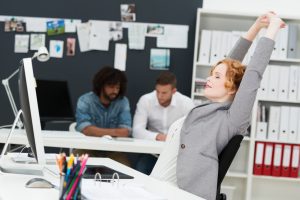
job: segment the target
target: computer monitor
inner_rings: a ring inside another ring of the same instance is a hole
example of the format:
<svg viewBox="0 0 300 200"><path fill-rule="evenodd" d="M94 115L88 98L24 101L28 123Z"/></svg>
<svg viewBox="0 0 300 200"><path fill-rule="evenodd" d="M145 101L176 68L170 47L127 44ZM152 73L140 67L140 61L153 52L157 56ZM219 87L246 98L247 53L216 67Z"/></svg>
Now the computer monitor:
<svg viewBox="0 0 300 200"><path fill-rule="evenodd" d="M9 143L10 138L14 131L15 126L19 116L20 116L19 112L16 118L6 143L2 151L0 170L3 172L9 173L43 175L42 171L46 163L45 154L42 135L41 132L41 127L38 107L36 93L36 85L32 67L32 59L30 58L23 59L19 68L19 77L18 82L20 102L22 113L21 115L29 145L31 148L33 154L36 159L37 163L32 164L24 163L14 163L10 158L6 159L4 155L6 148Z"/></svg>
<svg viewBox="0 0 300 200"><path fill-rule="evenodd" d="M40 120L39 111L36 92L36 84L33 71L32 64L32 58L25 58L19 68L19 78L18 82L19 90L20 104L22 112L22 119L26 132L27 138L33 154L39 164L46 164L45 157L45 153L43 144L43 140L41 132L41 127Z"/></svg>
<svg viewBox="0 0 300 200"><path fill-rule="evenodd" d="M69 90L67 81L57 80L44 80L36 79L37 86L36 91L40 116L41 122L56 121L66 121L70 122L75 120L71 99L69 94Z"/></svg>

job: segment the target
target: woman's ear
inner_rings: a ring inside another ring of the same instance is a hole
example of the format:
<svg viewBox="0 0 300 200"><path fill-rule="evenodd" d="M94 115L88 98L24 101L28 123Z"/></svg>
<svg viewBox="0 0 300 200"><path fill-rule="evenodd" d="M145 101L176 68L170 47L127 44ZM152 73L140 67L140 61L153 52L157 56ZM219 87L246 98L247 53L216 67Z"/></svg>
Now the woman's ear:
<svg viewBox="0 0 300 200"><path fill-rule="evenodd" d="M231 95L235 95L237 91L236 89L230 89L229 91L228 89L228 94Z"/></svg>

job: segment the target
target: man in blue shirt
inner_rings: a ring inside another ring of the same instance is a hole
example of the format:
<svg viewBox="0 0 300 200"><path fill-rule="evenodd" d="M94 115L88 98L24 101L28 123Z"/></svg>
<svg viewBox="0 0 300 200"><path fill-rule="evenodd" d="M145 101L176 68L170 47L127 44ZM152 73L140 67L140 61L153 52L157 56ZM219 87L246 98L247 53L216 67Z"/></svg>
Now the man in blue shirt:
<svg viewBox="0 0 300 200"><path fill-rule="evenodd" d="M109 67L105 67L95 74L93 81L93 92L88 92L80 97L77 104L76 115L76 123L77 121L76 129L87 136L100 136L108 135L118 137L128 137L131 131L132 121L128 99L124 96L126 91L127 83L127 79L123 71ZM115 156L106 155L109 153L90 151L83 150L94 156L108 156L115 159ZM74 153L84 153L78 150Z"/></svg>

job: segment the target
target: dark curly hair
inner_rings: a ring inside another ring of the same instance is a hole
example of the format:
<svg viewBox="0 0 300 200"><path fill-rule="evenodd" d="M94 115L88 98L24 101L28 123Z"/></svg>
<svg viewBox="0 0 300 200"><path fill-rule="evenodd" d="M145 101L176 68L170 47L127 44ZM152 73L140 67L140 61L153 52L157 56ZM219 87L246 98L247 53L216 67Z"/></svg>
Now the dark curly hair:
<svg viewBox="0 0 300 200"><path fill-rule="evenodd" d="M93 80L93 91L97 96L101 96L100 95L104 86L109 85L115 85L120 84L120 90L118 96L119 97L124 97L127 89L127 79L125 73L119 70L109 66L105 66L95 74Z"/></svg>

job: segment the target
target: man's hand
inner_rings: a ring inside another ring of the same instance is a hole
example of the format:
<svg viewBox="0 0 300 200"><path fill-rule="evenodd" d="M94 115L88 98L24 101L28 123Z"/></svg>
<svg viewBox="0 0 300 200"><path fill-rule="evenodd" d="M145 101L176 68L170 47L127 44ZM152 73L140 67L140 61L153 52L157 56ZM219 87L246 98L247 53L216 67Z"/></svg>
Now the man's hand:
<svg viewBox="0 0 300 200"><path fill-rule="evenodd" d="M165 141L167 137L167 135L162 133L158 133L160 134L157 134L156 139L158 141Z"/></svg>

